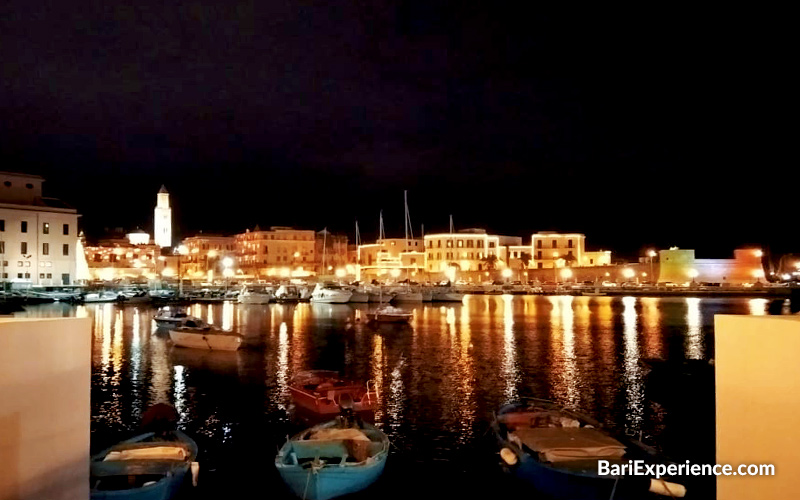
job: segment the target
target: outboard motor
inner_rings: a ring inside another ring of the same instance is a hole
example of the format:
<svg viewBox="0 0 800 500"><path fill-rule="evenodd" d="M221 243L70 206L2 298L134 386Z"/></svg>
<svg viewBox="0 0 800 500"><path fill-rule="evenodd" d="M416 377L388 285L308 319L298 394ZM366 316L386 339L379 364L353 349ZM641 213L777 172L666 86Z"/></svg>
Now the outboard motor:
<svg viewBox="0 0 800 500"><path fill-rule="evenodd" d="M347 393L343 393L339 396L339 400L338 402L342 419L342 422L345 427L351 427L355 423L354 402L351 394Z"/></svg>

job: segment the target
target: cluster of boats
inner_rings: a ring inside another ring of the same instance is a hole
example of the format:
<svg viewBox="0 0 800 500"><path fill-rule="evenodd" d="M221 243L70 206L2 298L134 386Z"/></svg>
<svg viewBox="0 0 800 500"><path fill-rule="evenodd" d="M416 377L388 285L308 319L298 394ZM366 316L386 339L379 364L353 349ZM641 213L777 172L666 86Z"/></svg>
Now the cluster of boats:
<svg viewBox="0 0 800 500"><path fill-rule="evenodd" d="M632 474L600 474L599 462L604 461L608 467L640 461L648 466L671 463L643 443L611 432L590 417L548 401L534 399L503 406L494 416L491 427L498 446L501 464L507 472L527 484L535 495L556 499L636 499L664 497L681 498L686 495L686 486L660 477L637 476ZM369 386L339 377L338 372L313 370L299 373L291 381L290 389L295 406L329 420L309 427L287 439L274 458L274 465L289 490L303 500L326 500L365 490L378 480L384 470L389 453L390 441L384 432L363 420L359 414L376 409L377 395ZM91 459L92 499L121 498L171 498L191 474L195 487L199 470L196 442L179 430L167 433L146 433L106 449Z"/></svg>
<svg viewBox="0 0 800 500"><path fill-rule="evenodd" d="M335 304L356 303L411 303L434 302L459 302L463 300L464 294L448 286L420 286L400 285L396 286L376 285L353 285L330 283L317 283L313 289L307 286L295 285L281 285L276 287L268 285L245 285L239 293L237 299L238 303L251 304L266 304L272 302L293 302L306 301Z"/></svg>

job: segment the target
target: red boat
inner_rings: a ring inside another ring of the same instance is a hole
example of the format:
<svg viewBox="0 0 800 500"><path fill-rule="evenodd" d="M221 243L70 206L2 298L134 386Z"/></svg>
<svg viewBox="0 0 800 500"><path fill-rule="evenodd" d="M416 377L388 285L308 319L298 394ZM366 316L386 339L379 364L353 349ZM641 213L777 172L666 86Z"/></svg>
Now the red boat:
<svg viewBox="0 0 800 500"><path fill-rule="evenodd" d="M364 385L350 380L342 379L337 372L325 370L311 370L298 373L292 380L289 387L295 405L309 411L319 414L327 415L340 413L341 407L352 407L354 412L371 411L377 408L377 393L371 389L368 382Z"/></svg>

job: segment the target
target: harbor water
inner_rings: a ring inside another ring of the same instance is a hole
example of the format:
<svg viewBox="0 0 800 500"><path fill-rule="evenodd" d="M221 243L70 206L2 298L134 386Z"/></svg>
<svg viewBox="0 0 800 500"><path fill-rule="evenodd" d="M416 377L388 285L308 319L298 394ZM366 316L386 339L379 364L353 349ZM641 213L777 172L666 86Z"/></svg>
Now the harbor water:
<svg viewBox="0 0 800 500"><path fill-rule="evenodd" d="M739 298L518 296L510 295L465 296L464 303L407 307L415 313L409 325L370 325L364 318L371 304L295 304L242 305L229 302L189 306L189 312L217 326L244 334L243 348L236 352L211 352L172 347L167 330L155 327L155 308L103 304L76 306L56 303L29 307L17 316L89 316L93 322L91 448L93 453L137 433L142 413L152 404L163 402L174 405L180 417L179 426L199 444L201 469L198 487L186 493L185 498L215 498L230 494L292 499L274 468L274 456L286 438L307 425L292 405L287 383L296 372L309 369L337 370L348 377L371 382L380 398L373 422L389 435L392 445L384 476L372 487L355 498L496 498L525 491L503 474L488 430L493 410L520 397L539 397L577 408L600 421L638 437L678 462L714 463L713 353L713 319L716 314L790 314L789 301ZM714 477L693 480L692 498L714 498Z"/></svg>

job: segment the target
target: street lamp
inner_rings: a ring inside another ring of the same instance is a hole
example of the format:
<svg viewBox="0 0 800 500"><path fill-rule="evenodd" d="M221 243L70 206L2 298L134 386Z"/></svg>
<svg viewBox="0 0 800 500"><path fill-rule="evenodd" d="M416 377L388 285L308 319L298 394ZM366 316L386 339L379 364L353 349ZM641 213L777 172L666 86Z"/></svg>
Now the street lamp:
<svg viewBox="0 0 800 500"><path fill-rule="evenodd" d="M691 269L688 271L688 275L692 278L692 284L696 283L695 282L695 279L699 274L697 270L695 269Z"/></svg>
<svg viewBox="0 0 800 500"><path fill-rule="evenodd" d="M507 283L508 281L508 279L512 276L513 272L510 268L504 268L501 274L505 280Z"/></svg>
<svg viewBox="0 0 800 500"><path fill-rule="evenodd" d="M657 254L655 250L650 250L646 253L649 259L650 267L650 272L651 280L652 280L654 276L653 271L653 260L654 258Z"/></svg>
<svg viewBox="0 0 800 500"><path fill-rule="evenodd" d="M561 278L562 277L566 283L573 275L572 270L568 268L565 268L560 271Z"/></svg>

